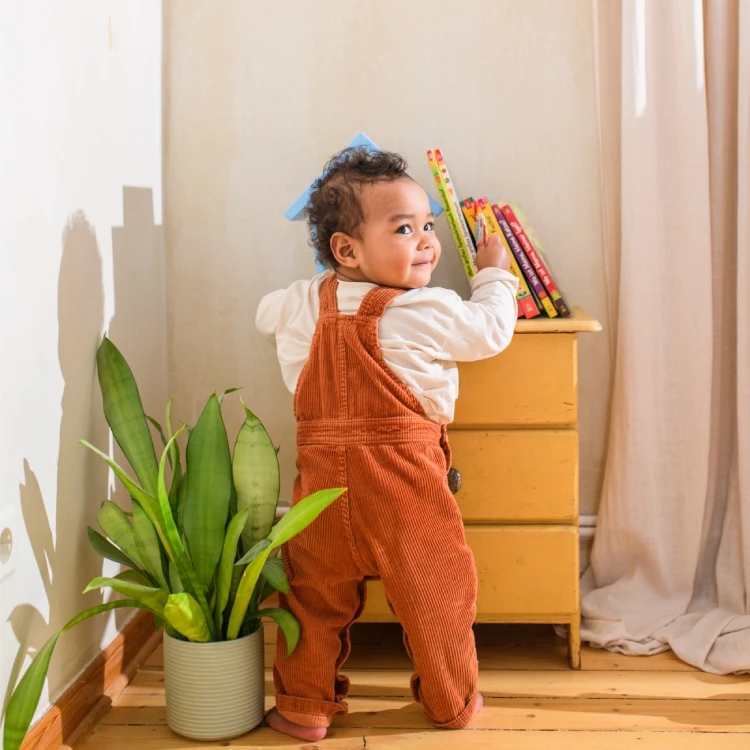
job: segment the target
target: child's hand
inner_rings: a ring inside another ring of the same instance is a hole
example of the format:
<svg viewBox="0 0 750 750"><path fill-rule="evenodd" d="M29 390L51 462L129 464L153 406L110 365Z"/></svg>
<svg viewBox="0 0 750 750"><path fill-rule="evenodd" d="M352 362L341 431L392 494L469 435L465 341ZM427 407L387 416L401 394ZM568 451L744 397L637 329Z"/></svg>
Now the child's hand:
<svg viewBox="0 0 750 750"><path fill-rule="evenodd" d="M488 267L496 267L507 271L510 269L511 259L505 244L501 239L499 234L491 234L484 245L478 247L476 260L478 270Z"/></svg>

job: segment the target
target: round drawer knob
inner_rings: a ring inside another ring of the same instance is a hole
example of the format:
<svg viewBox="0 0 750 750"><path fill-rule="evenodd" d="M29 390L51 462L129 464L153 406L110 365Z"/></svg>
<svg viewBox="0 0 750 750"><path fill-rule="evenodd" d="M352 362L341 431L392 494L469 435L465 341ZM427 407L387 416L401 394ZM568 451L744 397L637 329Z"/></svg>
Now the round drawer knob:
<svg viewBox="0 0 750 750"><path fill-rule="evenodd" d="M461 475L459 471L452 467L447 474L449 488L452 493L455 494L460 490L462 483L462 479Z"/></svg>

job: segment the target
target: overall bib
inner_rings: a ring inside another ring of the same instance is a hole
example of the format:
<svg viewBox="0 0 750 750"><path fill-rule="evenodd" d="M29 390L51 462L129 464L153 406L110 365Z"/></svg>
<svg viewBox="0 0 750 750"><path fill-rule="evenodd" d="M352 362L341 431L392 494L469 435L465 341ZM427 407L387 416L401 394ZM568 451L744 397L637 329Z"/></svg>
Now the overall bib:
<svg viewBox="0 0 750 750"><path fill-rule="evenodd" d="M476 702L478 667L472 625L475 617L476 573L472 552L466 544L461 516L446 480L451 458L445 429L428 418L416 397L389 369L379 348L378 323L388 303L403 291L379 286L365 296L356 315L338 313L335 275L321 285L319 318L308 358L295 392L298 457L293 502L324 488L345 487L349 490L326 509L312 524L281 548L290 586L290 595L280 595L281 606L291 612L301 623L301 637L293 654L285 659L286 641L279 630L274 676L277 710L290 721L309 727L328 727L334 714L347 712L348 679L338 671L350 653L349 628L364 609L366 580L382 579L391 608L404 627L404 643L416 669L411 679L411 691L434 726L460 729L470 720Z"/></svg>

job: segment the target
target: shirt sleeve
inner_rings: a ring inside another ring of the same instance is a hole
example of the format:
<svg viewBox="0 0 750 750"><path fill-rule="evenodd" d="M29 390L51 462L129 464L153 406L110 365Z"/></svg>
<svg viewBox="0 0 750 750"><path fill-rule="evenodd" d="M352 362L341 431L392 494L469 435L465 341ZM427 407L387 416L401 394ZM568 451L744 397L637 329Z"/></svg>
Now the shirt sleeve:
<svg viewBox="0 0 750 750"><path fill-rule="evenodd" d="M467 303L459 299L455 312L442 352L445 357L457 361L476 361L496 355L508 346L512 338L517 316L517 299L518 279L509 272L499 268L490 267L480 270L471 281L471 299Z"/></svg>
<svg viewBox="0 0 750 750"><path fill-rule="evenodd" d="M268 294L262 298L257 311L255 320L256 326L261 335L275 345L276 343L276 334L286 290L282 289Z"/></svg>

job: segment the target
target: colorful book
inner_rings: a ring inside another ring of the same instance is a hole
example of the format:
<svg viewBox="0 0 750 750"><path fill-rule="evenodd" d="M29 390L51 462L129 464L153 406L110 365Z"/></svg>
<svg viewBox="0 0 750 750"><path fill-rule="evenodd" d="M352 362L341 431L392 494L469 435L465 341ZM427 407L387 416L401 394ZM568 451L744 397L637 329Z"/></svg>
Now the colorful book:
<svg viewBox="0 0 750 750"><path fill-rule="evenodd" d="M467 278L471 280L476 273L475 253L472 239L468 234L468 230L459 207L457 211L454 207L453 201L450 195L439 163L434 150L427 150L427 157L452 233L462 261Z"/></svg>
<svg viewBox="0 0 750 750"><path fill-rule="evenodd" d="M558 312L533 267L518 239L514 234L509 223L498 204L492 204L492 210L505 237L520 267L530 286L549 317L558 317Z"/></svg>
<svg viewBox="0 0 750 750"><path fill-rule="evenodd" d="M489 234L499 234L501 239L505 245L511 260L511 272L519 279L518 299L523 311L524 317L530 319L539 315L541 308L537 304L530 291L527 280L524 276L512 251L503 233L488 201L486 197L483 197L478 200L478 205L479 209L484 216L487 223Z"/></svg>
<svg viewBox="0 0 750 750"><path fill-rule="evenodd" d="M505 245L510 257L511 264L510 271L519 281L517 296L518 310L518 317L532 318L539 315L539 311L532 299L526 282L489 206L485 199L480 199L475 203L471 196L460 204L468 225L473 233L474 229L475 209L485 218L489 235L497 233Z"/></svg>
<svg viewBox="0 0 750 750"><path fill-rule="evenodd" d="M563 317L569 317L571 312L551 274L545 260L537 250L538 238L534 235L536 242L531 241L529 234L533 232L528 221L525 216L521 219L514 210L513 204L501 203L500 208L507 219L514 233L518 239L542 282L559 314Z"/></svg>
<svg viewBox="0 0 750 750"><path fill-rule="evenodd" d="M457 191L455 185L452 180L442 153L441 149L434 149L434 155L439 167L440 176L451 204L452 209L456 217L456 223L461 233L463 244L471 256L474 267L476 267L476 253L473 235L469 230L462 213Z"/></svg>

